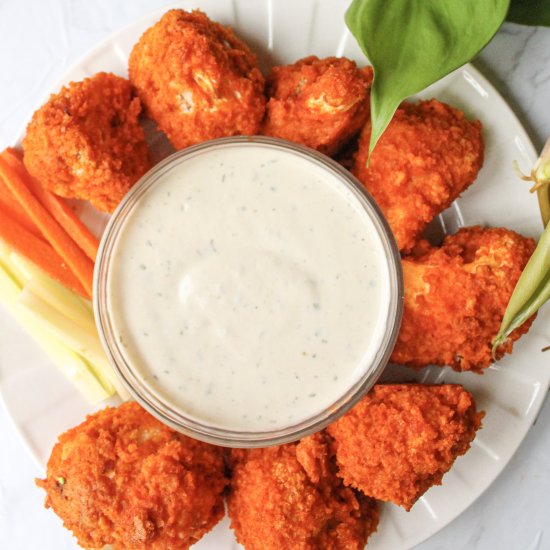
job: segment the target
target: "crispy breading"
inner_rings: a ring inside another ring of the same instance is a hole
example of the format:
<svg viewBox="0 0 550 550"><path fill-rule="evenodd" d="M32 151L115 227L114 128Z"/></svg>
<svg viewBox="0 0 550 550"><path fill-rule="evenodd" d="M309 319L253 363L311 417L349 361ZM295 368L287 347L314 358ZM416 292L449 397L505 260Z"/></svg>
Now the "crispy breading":
<svg viewBox="0 0 550 550"><path fill-rule="evenodd" d="M362 132L353 170L354 175L365 185L384 213L396 238L399 249L406 252L412 248L422 232L434 217L450 205L475 179L483 161L483 145L480 121L467 121L462 111L433 99L416 103L405 102L401 105L373 151L368 168L367 163L371 127L369 121Z"/></svg>
<svg viewBox="0 0 550 550"><path fill-rule="evenodd" d="M88 417L85 422L61 435L48 462L46 479L36 481L47 493L46 506L51 507L84 548L100 548L111 544L114 550L146 550L186 549L197 541L224 516L223 491L227 481L224 474L222 449L188 438L157 421L136 403L127 403L117 408L107 408Z"/></svg>
<svg viewBox="0 0 550 550"><path fill-rule="evenodd" d="M99 73L80 82L73 82L56 94L51 95L47 103L35 112L23 141L24 163L29 172L48 190L63 197L88 200L99 209L109 212L113 211L130 188L151 166L143 130L138 121L141 105L127 80L109 73Z"/></svg>
<svg viewBox="0 0 550 550"><path fill-rule="evenodd" d="M228 512L238 541L248 550L362 550L370 534L376 530L378 522L378 512L376 502L344 486L335 473L335 463L325 434L319 433L304 439L298 443L260 449L232 451L233 470L228 501Z"/></svg>
<svg viewBox="0 0 550 550"><path fill-rule="evenodd" d="M368 67L362 70L358 69L355 63L349 59L332 57L321 59L311 55L290 65L274 67L267 81L268 101L265 118L261 132L265 135L281 138L308 146L328 155L335 155L363 127L370 113L369 92L372 81L372 69Z"/></svg>
<svg viewBox="0 0 550 550"><path fill-rule="evenodd" d="M509 300L517 281L535 246L535 242L506 229L471 227L462 229L454 235L446 237L442 246L437 249L424 243L402 260L404 276L405 296L403 318L396 345L391 356L392 362L419 368L428 365L448 365L459 372L469 370L480 372L492 363L492 342L497 334ZM532 319L512 333L508 341L496 350L496 359L512 351L513 342L529 330Z"/></svg>
<svg viewBox="0 0 550 550"><path fill-rule="evenodd" d="M257 133L265 111L264 79L259 69L256 57L244 42L237 38L231 29L213 22L201 11L186 12L182 10L170 10L160 20L143 34L132 50L129 60L129 75L149 115L166 134L173 145L178 149L214 138L243 134L253 135Z"/></svg>
<svg viewBox="0 0 550 550"><path fill-rule="evenodd" d="M392 384L376 386L349 412L329 427L328 431L333 438L340 475L345 483L376 499L392 502L409 510L421 495L432 486L441 484L442 477L451 467L458 456L466 453L480 426L484 413L477 412L473 397L460 385Z"/></svg>

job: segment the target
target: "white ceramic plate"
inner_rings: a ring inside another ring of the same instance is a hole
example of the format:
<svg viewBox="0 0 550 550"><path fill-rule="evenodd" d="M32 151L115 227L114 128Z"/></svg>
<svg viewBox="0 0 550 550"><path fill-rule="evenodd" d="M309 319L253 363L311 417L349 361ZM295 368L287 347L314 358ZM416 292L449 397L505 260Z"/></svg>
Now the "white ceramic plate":
<svg viewBox="0 0 550 550"><path fill-rule="evenodd" d="M382 505L379 531L369 539L369 548L398 550L412 547L438 531L464 511L492 482L510 459L535 419L548 388L550 373L540 349L549 343L550 315L548 311L535 322L528 335L516 345L514 353L489 369L483 376L453 372L449 369L429 368L418 374L408 369L390 366L384 375L385 380L461 383L474 394L478 406L486 411L484 426L467 455L458 459L451 472L445 476L443 486L430 489L409 513L392 505ZM483 122L486 147L485 162L477 181L441 218L445 230L453 232L458 226L480 224L508 227L526 235L537 236L541 228L536 201L512 172L512 161L517 159L527 172L535 160L534 149L524 130L508 106L491 85L471 65L457 71L422 94L451 103ZM215 20L231 26L258 54L264 70L275 64L292 62L309 54L347 56L363 64L364 59L356 43L345 29L343 17L347 2L336 0L189 0L176 5L188 9L199 7ZM7 409L33 457L43 468L58 434L79 423L92 410L42 353L34 343L5 312L0 311L0 331L6 344L0 348L0 389ZM53 91L71 80L79 80L98 71L109 71L126 75L128 54L141 33L160 17L160 13L144 19L115 34L88 53L54 86ZM239 549L226 520L195 546L203 550ZM90 207L84 206L80 214L100 232L105 220Z"/></svg>

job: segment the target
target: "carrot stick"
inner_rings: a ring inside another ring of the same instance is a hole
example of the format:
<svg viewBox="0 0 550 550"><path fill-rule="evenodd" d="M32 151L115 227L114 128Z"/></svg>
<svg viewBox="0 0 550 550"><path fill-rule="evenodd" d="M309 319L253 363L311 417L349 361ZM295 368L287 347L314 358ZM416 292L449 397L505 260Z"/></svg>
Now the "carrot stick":
<svg viewBox="0 0 550 550"><path fill-rule="evenodd" d="M4 150L4 152L8 152L14 157L18 160L22 162L23 160L23 154L21 150L16 149L12 147L9 147Z"/></svg>
<svg viewBox="0 0 550 550"><path fill-rule="evenodd" d="M33 220L53 249L60 255L82 284L87 294L92 296L93 270L93 263L51 215L48 211L32 193L18 173L0 156L0 175L4 180L7 186L18 200L27 213Z"/></svg>
<svg viewBox="0 0 550 550"><path fill-rule="evenodd" d="M14 196L4 183L2 179L0 179L0 206L4 212L9 212L10 216L28 231L38 238L46 242L41 233Z"/></svg>
<svg viewBox="0 0 550 550"><path fill-rule="evenodd" d="M15 169L24 180L27 186L35 196L49 212L60 224L92 261L95 261L99 245L99 241L95 238L89 230L75 214L64 200L43 188L41 184L29 174L21 160L21 156L19 152L11 148L7 148L1 155L11 167Z"/></svg>
<svg viewBox="0 0 550 550"><path fill-rule="evenodd" d="M63 259L52 247L50 244L35 236L11 217L9 212L5 211L0 206L0 239L4 241L8 246L28 259L53 278L62 284L84 296L90 296L72 271L68 268Z"/></svg>

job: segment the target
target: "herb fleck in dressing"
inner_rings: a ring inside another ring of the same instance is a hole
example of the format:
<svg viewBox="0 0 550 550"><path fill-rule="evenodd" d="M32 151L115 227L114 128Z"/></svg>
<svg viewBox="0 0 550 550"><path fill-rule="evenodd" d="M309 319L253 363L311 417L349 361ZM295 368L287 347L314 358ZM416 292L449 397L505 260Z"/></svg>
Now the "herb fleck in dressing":
<svg viewBox="0 0 550 550"><path fill-rule="evenodd" d="M108 302L126 359L159 396L195 419L220 428L247 431L271 430L302 421L328 408L357 381L369 367L385 331L389 305L389 278L386 258L376 230L357 197L334 175L312 161L290 151L246 144L185 157L162 174L159 180L141 197L123 227L113 252Z"/></svg>

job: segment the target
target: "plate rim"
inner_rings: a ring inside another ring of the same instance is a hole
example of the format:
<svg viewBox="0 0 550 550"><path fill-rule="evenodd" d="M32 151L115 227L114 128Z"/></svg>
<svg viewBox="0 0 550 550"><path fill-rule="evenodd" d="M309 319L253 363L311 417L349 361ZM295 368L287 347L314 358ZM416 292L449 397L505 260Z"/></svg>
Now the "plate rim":
<svg viewBox="0 0 550 550"><path fill-rule="evenodd" d="M188 6L189 2L183 0L166 7L149 12L134 19L114 30L94 45L77 56L71 63L45 90L29 111L28 115L22 122L12 143L12 147L20 145L28 124L37 108L46 102L50 95L68 82L69 75L79 66L85 65L87 59L91 58L116 40L118 36L122 35L141 25L151 25L170 9L196 9ZM513 450L494 470L491 475L483 479L482 488L463 510L451 519L429 530L429 534L417 541L411 546L402 546L409 548L426 541L454 521L476 502L488 489L502 473L506 467L513 458L537 419L544 404L549 394L550 384L550 372L547 377L546 389L542 383L537 397L531 408L530 415L533 419L523 434L513 445ZM457 69L439 81L457 75L468 73L495 97L506 108L514 123L519 137L526 148L526 155L534 162L539 158L532 140L515 110L486 76L471 62ZM25 450L42 473L46 467L41 461L32 446L30 436L27 436L16 421L4 397L4 386L0 379L0 403ZM13 319L14 324L18 325L21 332L25 330ZM2 315L10 316L9 312L5 310ZM369 62L365 57L365 63Z"/></svg>

